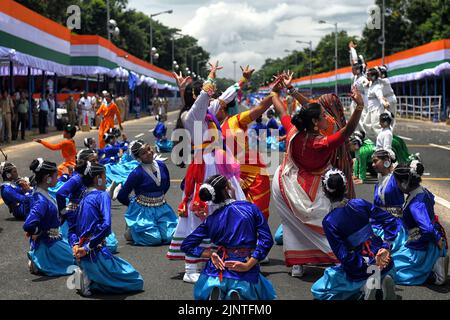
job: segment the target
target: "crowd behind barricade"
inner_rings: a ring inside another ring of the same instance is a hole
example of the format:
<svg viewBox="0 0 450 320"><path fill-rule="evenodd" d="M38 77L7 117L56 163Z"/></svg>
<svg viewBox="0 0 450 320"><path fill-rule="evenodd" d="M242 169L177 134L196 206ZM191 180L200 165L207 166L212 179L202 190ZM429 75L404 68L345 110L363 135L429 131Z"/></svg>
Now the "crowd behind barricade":
<svg viewBox="0 0 450 320"><path fill-rule="evenodd" d="M33 95L30 100L28 90L16 89L12 95L6 90L2 90L0 98L0 144L8 144L19 139L24 140L27 135L37 135L46 134L55 129L61 131L68 123L80 130L84 128L95 129L99 128L101 120L97 112L102 104L106 104L106 96L110 93L103 91L91 95L86 92L72 93L62 90L59 97L47 90L43 95ZM119 109L121 114L121 118L124 122L132 117L140 118L143 113L151 115L155 114L166 115L169 109L170 102L167 97L154 96L147 107L142 106L141 98L137 95L134 99L132 114L130 112L130 97L126 95L112 95L112 99ZM31 131L27 132L31 123Z"/></svg>

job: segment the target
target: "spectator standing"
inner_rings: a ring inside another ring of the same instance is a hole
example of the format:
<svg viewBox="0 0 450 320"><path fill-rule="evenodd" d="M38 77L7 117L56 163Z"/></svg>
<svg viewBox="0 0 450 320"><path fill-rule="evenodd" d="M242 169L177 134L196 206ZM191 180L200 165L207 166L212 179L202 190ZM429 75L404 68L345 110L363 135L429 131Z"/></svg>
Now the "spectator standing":
<svg viewBox="0 0 450 320"><path fill-rule="evenodd" d="M2 125L3 129L1 133L0 140L0 142L3 142L6 135L6 143L10 143L12 134L11 129L11 125L12 115L14 111L14 106L13 101L9 95L8 90L4 90L0 103L2 114Z"/></svg>
<svg viewBox="0 0 450 320"><path fill-rule="evenodd" d="M23 91L20 95L20 99L17 106L18 118L17 128L16 131L18 132L20 126L21 132L21 139L25 141L25 132L27 124L27 120L29 108L29 104L25 94Z"/></svg>
<svg viewBox="0 0 450 320"><path fill-rule="evenodd" d="M48 131L47 126L48 128L48 123L49 103L47 97L48 97L46 92L40 100L39 105L39 133L42 134L46 134Z"/></svg>

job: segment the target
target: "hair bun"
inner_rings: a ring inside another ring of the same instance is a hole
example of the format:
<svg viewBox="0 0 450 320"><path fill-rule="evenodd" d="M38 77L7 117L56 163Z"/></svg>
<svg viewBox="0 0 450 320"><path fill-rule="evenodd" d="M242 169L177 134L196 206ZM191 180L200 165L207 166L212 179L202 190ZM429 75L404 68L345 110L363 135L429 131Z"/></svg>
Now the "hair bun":
<svg viewBox="0 0 450 320"><path fill-rule="evenodd" d="M199 194L200 200L205 202L212 201L214 197L210 190L209 189L206 185L202 185L202 186L199 191Z"/></svg>

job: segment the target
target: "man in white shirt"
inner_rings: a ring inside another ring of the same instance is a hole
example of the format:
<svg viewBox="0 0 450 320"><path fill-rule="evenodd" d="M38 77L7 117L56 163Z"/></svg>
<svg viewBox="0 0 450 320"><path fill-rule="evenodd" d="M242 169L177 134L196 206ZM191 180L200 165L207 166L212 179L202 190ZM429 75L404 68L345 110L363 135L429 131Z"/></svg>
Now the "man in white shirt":
<svg viewBox="0 0 450 320"><path fill-rule="evenodd" d="M90 97L88 97L87 92L81 92L81 97L79 101L78 106L81 110L81 119L79 119L79 123L82 125L91 127L90 126L89 120L90 114L92 110L92 102Z"/></svg>

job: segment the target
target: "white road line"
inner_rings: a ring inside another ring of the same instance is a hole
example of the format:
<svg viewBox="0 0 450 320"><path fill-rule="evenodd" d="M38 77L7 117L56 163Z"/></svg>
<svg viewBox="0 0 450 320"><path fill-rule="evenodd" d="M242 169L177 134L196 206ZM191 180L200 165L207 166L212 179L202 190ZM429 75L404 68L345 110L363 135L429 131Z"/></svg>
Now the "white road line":
<svg viewBox="0 0 450 320"><path fill-rule="evenodd" d="M449 209L450 209L450 202L446 200L435 195L435 198L436 202L445 207Z"/></svg>
<svg viewBox="0 0 450 320"><path fill-rule="evenodd" d="M449 131L442 129L431 129L431 131L440 132L442 132L446 133Z"/></svg>
<svg viewBox="0 0 450 320"><path fill-rule="evenodd" d="M439 148L450 151L450 148L434 144L429 144L429 145L434 147Z"/></svg>
<svg viewBox="0 0 450 320"><path fill-rule="evenodd" d="M412 140L414 139L406 137L402 136L397 136L404 140L410 141L414 141Z"/></svg>
<svg viewBox="0 0 450 320"><path fill-rule="evenodd" d="M423 176L431 176L431 173L424 173Z"/></svg>
<svg viewBox="0 0 450 320"><path fill-rule="evenodd" d="M136 135L135 138L139 138L145 135L146 134L143 133Z"/></svg>
<svg viewBox="0 0 450 320"><path fill-rule="evenodd" d="M418 129L421 128L413 125L407 125L408 128Z"/></svg>
<svg viewBox="0 0 450 320"><path fill-rule="evenodd" d="M148 131L148 132L152 133L155 129L154 128Z"/></svg>

